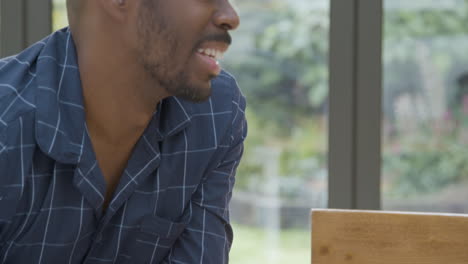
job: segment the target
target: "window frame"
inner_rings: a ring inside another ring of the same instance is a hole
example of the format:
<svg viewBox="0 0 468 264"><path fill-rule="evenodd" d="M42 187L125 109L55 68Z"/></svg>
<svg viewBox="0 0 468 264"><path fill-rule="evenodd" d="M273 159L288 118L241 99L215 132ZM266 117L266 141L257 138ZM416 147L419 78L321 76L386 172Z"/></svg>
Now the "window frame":
<svg viewBox="0 0 468 264"><path fill-rule="evenodd" d="M52 29L52 4L51 0L0 0L0 55L1 57L13 55L18 52L49 34Z"/></svg>
<svg viewBox="0 0 468 264"><path fill-rule="evenodd" d="M332 208L353 209L381 209L380 183L381 177L381 137L382 87L382 46L383 0L331 0L330 13L330 59L329 134L329 202L328 207Z"/></svg>

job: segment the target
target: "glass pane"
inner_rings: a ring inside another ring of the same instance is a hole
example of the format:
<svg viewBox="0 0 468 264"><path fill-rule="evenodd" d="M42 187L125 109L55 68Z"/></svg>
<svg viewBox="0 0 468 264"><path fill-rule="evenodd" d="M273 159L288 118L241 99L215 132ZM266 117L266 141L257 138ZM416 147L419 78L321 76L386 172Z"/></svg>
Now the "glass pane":
<svg viewBox="0 0 468 264"><path fill-rule="evenodd" d="M53 25L53 29L54 31L62 28L68 26L67 14L66 9L66 0L53 0L52 21Z"/></svg>
<svg viewBox="0 0 468 264"><path fill-rule="evenodd" d="M421 0L417 1L395 0L385 0L384 92L383 103L383 184L383 209L400 210L468 213L468 147L468 54L465 47L468 47L468 0Z"/></svg>
<svg viewBox="0 0 468 264"><path fill-rule="evenodd" d="M245 147L244 157L237 174L236 183L231 204L231 218L234 224L235 239L231 252L231 264L250 264L267 263L271 264L298 263L310 263L310 246L309 215L311 207L322 208L327 206L327 141L328 61L329 0L268 0L262 1L236 0L235 4L241 17L241 26L237 32L233 33L233 46L227 54L222 66L235 75L248 101L247 115L249 124L249 134Z"/></svg>

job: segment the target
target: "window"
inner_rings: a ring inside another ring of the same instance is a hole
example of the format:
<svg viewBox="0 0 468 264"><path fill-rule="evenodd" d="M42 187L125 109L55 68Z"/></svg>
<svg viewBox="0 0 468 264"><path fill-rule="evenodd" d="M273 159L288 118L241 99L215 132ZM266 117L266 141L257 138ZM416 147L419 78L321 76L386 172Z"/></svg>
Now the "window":
<svg viewBox="0 0 468 264"><path fill-rule="evenodd" d="M329 0L312 1L308 0L272 0L264 1L236 0L236 5L241 17L241 27L233 35L233 46L222 63L237 79L248 100L247 116L249 123L249 134L245 147L244 157L237 174L233 198L231 204L231 219L234 224L235 240L231 251L230 262L234 264L283 263L306 263L310 257L310 249L309 214L312 207L327 207L327 142L328 62Z"/></svg>
<svg viewBox="0 0 468 264"><path fill-rule="evenodd" d="M467 197L468 177L467 149L468 137L468 57L463 47L468 46L468 32L466 25L468 18L468 1L458 0L430 1L432 0L408 1L385 0L385 29L383 107L383 148L382 191L383 209L419 211L434 211L460 213L468 213Z"/></svg>

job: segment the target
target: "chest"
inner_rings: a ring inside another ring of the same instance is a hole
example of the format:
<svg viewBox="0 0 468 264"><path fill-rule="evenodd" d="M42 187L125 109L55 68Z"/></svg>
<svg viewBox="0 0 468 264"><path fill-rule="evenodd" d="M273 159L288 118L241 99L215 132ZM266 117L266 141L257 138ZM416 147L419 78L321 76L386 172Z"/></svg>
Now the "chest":
<svg viewBox="0 0 468 264"><path fill-rule="evenodd" d="M185 159L184 155L161 155L157 159L145 153L148 159L144 160L139 157L130 159L125 170L129 170L119 180L107 212L102 215L101 206L102 202L101 197L105 195L104 178L92 160L84 162L78 166L56 163L38 151L25 172L25 179L11 184L21 186L17 189L11 189L8 194L12 201L9 206L11 212L0 223L0 244L11 245L7 258L21 264L25 249L36 258L40 256L42 241L46 241L43 258L52 262L68 263L70 259L82 260L87 257L106 259L110 256L122 255L136 257L151 255L154 250L164 252L176 239L178 234L174 233L169 237L165 234L159 234L157 230L164 230L163 226L167 225L168 229L178 226L181 231L187 220L186 216L192 193L196 190L205 169L200 162ZM0 255L4 254L8 247L1 247ZM158 240L160 246L156 248L147 245L156 245ZM147 241L144 245L137 241ZM3 213L5 208L0 208Z"/></svg>
<svg viewBox="0 0 468 264"><path fill-rule="evenodd" d="M104 180L105 186L103 208L103 210L106 210L119 183L121 179L125 172L129 159L131 155L132 147L127 147L119 145L105 145L96 143L94 148L97 162L97 166L99 167L101 173Z"/></svg>
<svg viewBox="0 0 468 264"><path fill-rule="evenodd" d="M206 172L219 163L218 157L210 139L203 145L195 145L189 136L186 141L183 132L180 135L156 144L149 144L155 140L140 140L130 155L115 153L120 151L113 149L102 153L112 158L102 161L110 168L123 167L123 173L102 172L98 159L94 155L89 141L85 140L78 164L65 164L57 161L44 153L32 143L28 148L10 151L4 163L9 171L16 171L20 173L0 178L0 186L10 186L3 194L5 203L0 203L0 245L12 245L6 257L14 263L29 263L20 261L22 257L37 258L46 251L49 262L44 259L43 263L69 263L70 258L81 260L86 255L102 259L113 259L116 255L133 256L136 251L143 257L146 251L136 241L147 241L146 245L155 245L157 241L165 241L160 249L168 249L177 236L171 234L171 238L158 238L157 230L150 230L156 226L166 225L183 227L183 221L191 200ZM113 196L107 197L108 205L107 210L103 212L103 205L106 200L107 184L112 181L114 185ZM4 255L8 247L0 247L0 255ZM147 247L148 254L153 254L155 247ZM119 176L106 178L105 174ZM42 245L52 245L43 250ZM25 251L31 252L26 257Z"/></svg>

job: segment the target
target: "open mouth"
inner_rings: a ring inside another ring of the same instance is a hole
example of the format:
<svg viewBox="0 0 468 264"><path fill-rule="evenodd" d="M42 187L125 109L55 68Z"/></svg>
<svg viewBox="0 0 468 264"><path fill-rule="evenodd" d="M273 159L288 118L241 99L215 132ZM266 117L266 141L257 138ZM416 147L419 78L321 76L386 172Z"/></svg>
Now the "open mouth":
<svg viewBox="0 0 468 264"><path fill-rule="evenodd" d="M203 71L203 72L208 73L208 76L215 76L219 75L221 71L221 67L219 62L223 57L224 53L227 51L228 47L227 43L217 42L206 42L199 46L195 53L197 55L199 66Z"/></svg>
<svg viewBox="0 0 468 264"><path fill-rule="evenodd" d="M201 48L197 50L198 53L204 56L206 56L212 59L218 63L219 60L223 58L224 53L223 51L210 48L203 49Z"/></svg>

